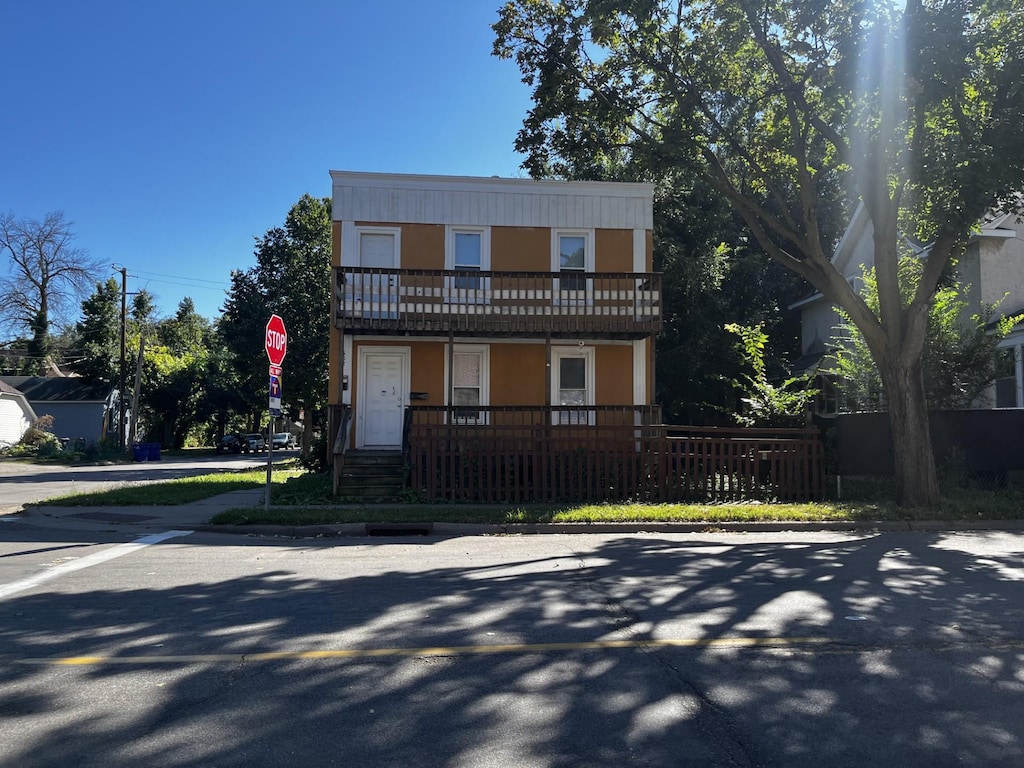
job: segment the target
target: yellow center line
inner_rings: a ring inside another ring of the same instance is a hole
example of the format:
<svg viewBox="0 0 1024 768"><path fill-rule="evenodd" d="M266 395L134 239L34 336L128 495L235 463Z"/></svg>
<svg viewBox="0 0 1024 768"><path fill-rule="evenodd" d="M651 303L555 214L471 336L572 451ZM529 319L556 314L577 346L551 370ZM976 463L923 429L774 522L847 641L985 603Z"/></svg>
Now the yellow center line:
<svg viewBox="0 0 1024 768"><path fill-rule="evenodd" d="M781 647L832 644L834 640L824 637L733 637L735 638L614 640L525 644L493 644L485 645L366 649L338 649L218 654L140 656L80 656L26 659L19 662L27 664L74 666L212 663L232 663L289 660L378 658L383 657L425 657L511 653L539 653L565 651L648 648L726 648Z"/></svg>

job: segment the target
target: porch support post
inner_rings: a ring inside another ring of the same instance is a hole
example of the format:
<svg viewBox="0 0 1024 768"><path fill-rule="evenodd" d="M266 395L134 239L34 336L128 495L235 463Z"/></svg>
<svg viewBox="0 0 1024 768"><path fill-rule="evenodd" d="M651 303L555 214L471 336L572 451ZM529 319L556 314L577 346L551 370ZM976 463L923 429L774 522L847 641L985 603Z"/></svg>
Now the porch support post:
<svg viewBox="0 0 1024 768"><path fill-rule="evenodd" d="M335 453L336 447L341 441L341 427L344 422L342 415L344 411L345 350L345 335L344 326L338 324L339 338L338 357L337 406L331 409L329 424L330 453L328 459L332 472L332 495L337 497L343 468L344 457ZM337 313L333 312L335 319L337 318ZM332 296L332 305L335 300Z"/></svg>
<svg viewBox="0 0 1024 768"><path fill-rule="evenodd" d="M551 338L551 334L549 330L545 337L545 356L546 363L545 368L546 374L545 397L545 407L550 411L552 403L551 395L553 378L552 367Z"/></svg>
<svg viewBox="0 0 1024 768"><path fill-rule="evenodd" d="M342 404L345 400L345 327L343 326L338 329L338 404Z"/></svg>
<svg viewBox="0 0 1024 768"><path fill-rule="evenodd" d="M646 345L648 349L648 365L646 389L646 405L653 407L656 402L655 384L656 380L656 340L653 335L649 335L646 339ZM659 413L658 423L664 422Z"/></svg>
<svg viewBox="0 0 1024 768"><path fill-rule="evenodd" d="M454 331L450 326L449 330L448 351L448 391L447 395L448 411L448 424L454 423L454 412L453 408L454 402Z"/></svg>

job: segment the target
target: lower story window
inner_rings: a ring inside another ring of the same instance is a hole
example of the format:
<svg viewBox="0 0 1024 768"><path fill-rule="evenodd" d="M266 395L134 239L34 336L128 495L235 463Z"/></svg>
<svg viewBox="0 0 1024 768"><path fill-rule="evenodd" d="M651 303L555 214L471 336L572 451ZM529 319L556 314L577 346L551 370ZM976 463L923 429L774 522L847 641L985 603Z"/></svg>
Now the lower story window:
<svg viewBox="0 0 1024 768"><path fill-rule="evenodd" d="M593 349L584 348L579 350L567 351L553 350L553 365L555 376L553 396L557 406L572 406L572 409L557 411L554 415L554 424L594 424L594 412L586 407L594 404L593 385L594 374Z"/></svg>
<svg viewBox="0 0 1024 768"><path fill-rule="evenodd" d="M487 390L489 359L489 349L485 346L455 346L452 357L451 387L450 394L454 420L465 423L486 423L486 412L480 408L487 405L488 399Z"/></svg>

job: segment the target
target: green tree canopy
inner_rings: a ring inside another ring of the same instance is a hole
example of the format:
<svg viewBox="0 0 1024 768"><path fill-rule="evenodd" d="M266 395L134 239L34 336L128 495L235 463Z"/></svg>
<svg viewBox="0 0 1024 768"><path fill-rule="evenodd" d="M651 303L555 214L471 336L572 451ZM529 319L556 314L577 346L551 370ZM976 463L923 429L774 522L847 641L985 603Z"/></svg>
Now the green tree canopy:
<svg viewBox="0 0 1024 768"><path fill-rule="evenodd" d="M597 154L609 135L635 155L648 155L693 168L732 205L762 249L773 259L797 273L851 317L876 362L887 393L899 484L905 504L928 505L938 500L938 487L930 441L921 362L929 307L940 277L965 245L975 223L989 209L1021 206L1018 194L1024 183L1024 19L1015 0L882 0L867 5L853 0L702 0L685 4L662 0L511 0L503 8L496 26L495 54L516 59L535 101L516 142L530 171L554 168L568 145L591 142ZM872 222L880 311L874 314L829 260L834 245L830 201L846 198L848 214L860 198ZM914 296L905 304L899 291L897 237L900 225L932 245Z"/></svg>
<svg viewBox="0 0 1024 768"><path fill-rule="evenodd" d="M256 265L248 271L232 273L232 286L217 330L224 345L235 358L241 385L247 389L252 387L263 414L267 400L267 360L264 351L265 326L271 314L276 313L284 319L288 335L287 357L284 363L283 384L284 400L296 410L303 408L305 433L304 447L308 447L315 419L326 404L331 277L331 202L329 198L317 198L305 194L288 211L283 226L269 229L255 244Z"/></svg>
<svg viewBox="0 0 1024 768"><path fill-rule="evenodd" d="M937 289L929 311L929 319L922 358L925 391L929 407L935 409L969 408L996 378L999 359L998 344L1021 318L1009 316L994 320L998 308L994 305L983 305L978 312L970 313L966 297L971 287L946 280ZM834 363L830 371L837 376L837 390L847 407L855 410L884 411L887 407L882 380L862 334L840 309L841 320L831 353ZM900 258L899 269L901 290L905 301L909 302L921 278L923 265L918 257L907 255ZM862 270L862 293L868 306L877 313L879 305L877 279L873 269Z"/></svg>
<svg viewBox="0 0 1024 768"><path fill-rule="evenodd" d="M73 370L81 375L113 382L118 380L120 367L120 310L121 290L118 283L113 277L104 282L96 284L96 290L82 302L82 318L76 325L77 342L81 350L81 357L73 366Z"/></svg>

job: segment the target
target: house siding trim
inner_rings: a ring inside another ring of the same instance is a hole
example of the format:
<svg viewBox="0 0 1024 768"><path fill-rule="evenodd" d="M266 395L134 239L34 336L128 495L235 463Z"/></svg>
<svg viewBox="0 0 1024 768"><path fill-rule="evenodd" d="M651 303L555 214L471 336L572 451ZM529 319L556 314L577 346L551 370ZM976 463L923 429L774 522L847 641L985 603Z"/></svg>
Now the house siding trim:
<svg viewBox="0 0 1024 768"><path fill-rule="evenodd" d="M344 171L331 171L335 220L493 226L569 228L649 229L653 227L653 186L649 184L618 182L570 182L541 180L355 173Z"/></svg>

